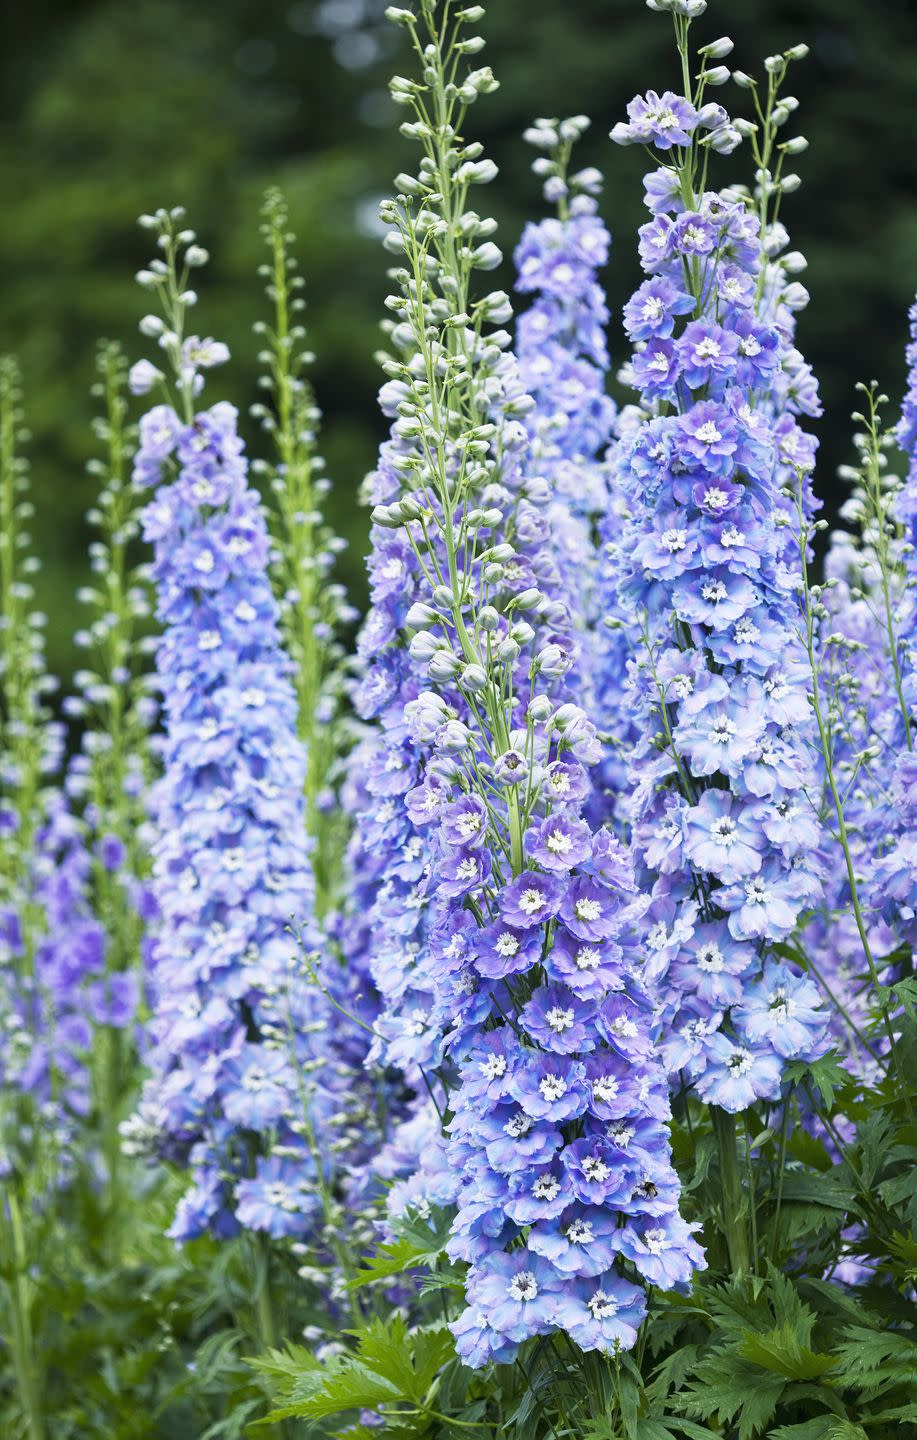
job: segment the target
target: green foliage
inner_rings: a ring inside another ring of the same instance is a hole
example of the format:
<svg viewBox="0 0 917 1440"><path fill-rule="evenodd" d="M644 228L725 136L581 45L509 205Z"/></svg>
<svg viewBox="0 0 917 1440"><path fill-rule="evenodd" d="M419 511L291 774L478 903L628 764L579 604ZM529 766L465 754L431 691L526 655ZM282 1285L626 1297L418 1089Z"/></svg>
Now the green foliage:
<svg viewBox="0 0 917 1440"><path fill-rule="evenodd" d="M253 1361L254 1366L271 1380L278 1402L268 1419L275 1420L297 1417L315 1421L368 1407L390 1417L389 1434L419 1436L430 1434L430 1427L439 1417L433 1407L438 1372L454 1354L451 1334L442 1327L410 1331L404 1319L396 1314L388 1319L378 1318L351 1332L356 1348L321 1365L310 1353L289 1347L285 1353L271 1352L266 1361Z"/></svg>
<svg viewBox="0 0 917 1440"><path fill-rule="evenodd" d="M451 1218L446 1212L434 1210L430 1221L417 1218L407 1219L399 1224L396 1239L379 1247L375 1254L369 1257L351 1284L355 1287L362 1287L375 1281L404 1274L415 1269L424 1268L435 1271L439 1259L443 1255L450 1231Z"/></svg>

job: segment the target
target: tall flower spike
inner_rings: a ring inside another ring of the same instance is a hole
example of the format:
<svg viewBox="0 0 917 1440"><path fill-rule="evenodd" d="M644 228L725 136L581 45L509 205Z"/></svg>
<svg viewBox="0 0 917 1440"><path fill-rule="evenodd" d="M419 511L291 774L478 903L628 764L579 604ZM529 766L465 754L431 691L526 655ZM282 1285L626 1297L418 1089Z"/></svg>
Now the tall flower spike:
<svg viewBox="0 0 917 1440"><path fill-rule="evenodd" d="M424 149L417 177L398 176L398 197L383 207L399 292L388 299L406 360L391 359L384 399L394 420L386 487L376 506L377 640L389 646L400 684L380 688L416 780L404 803L419 836L406 864L424 863L414 881L427 907L417 955L383 993L400 1021L403 1048L412 1053L401 1006L406 993L423 985L430 999L413 1052L418 1067L432 1057L449 1092L448 1168L459 1187L450 1251L467 1262L467 1309L455 1325L460 1355L471 1365L511 1358L529 1337L564 1329L581 1348L609 1351L634 1344L646 1301L640 1280L668 1285L686 1280L703 1257L678 1214L679 1186L668 1157L667 1095L650 1043L651 1008L637 977L630 942L639 901L627 855L607 831L593 831L580 814L590 790L587 767L600 755L595 726L568 694L573 617L566 602L545 511L551 490L530 468L527 397L509 347L507 298L498 292L474 299L474 273L499 264L493 222L466 208L469 185L492 180L496 168L460 135L468 105L496 84L486 67L447 87L454 59L480 49L480 39L446 39L446 8L424 0L419 17L398 10L422 66L423 82L395 78L392 95L414 112L402 131ZM444 1173L438 1157L417 1179L440 1185ZM385 607L389 584L398 596L395 609Z"/></svg>
<svg viewBox="0 0 917 1440"><path fill-rule="evenodd" d="M892 518L899 528L900 538L897 546L899 591L897 615L887 623L888 641L886 648L897 700L896 759L891 787L897 840L879 867L878 880L886 917L895 919L911 949L917 944L917 757L917 642L914 635L917 618L917 430L917 302L909 311L910 343L907 348L908 387L895 437L908 462L908 472L903 484L893 493Z"/></svg>
<svg viewBox="0 0 917 1440"><path fill-rule="evenodd" d="M315 439L320 415L305 371L315 357L302 348L307 334L299 318L305 307L303 277L298 274L286 202L280 191L269 190L264 200L262 233L269 251L269 262L260 267L274 311L270 324L259 323L256 329L264 340L262 386L269 400L252 408L273 443L274 457L268 462L253 462L252 472L266 474L272 500L267 510L275 549L272 564L285 642L294 664L300 735L307 752L306 814L314 844L312 864L316 879L316 909L319 916L338 899L344 837L331 786L347 737L340 716L343 652L339 637L341 628L357 619L341 585L331 579L335 558L346 546L323 518L321 507L331 488Z"/></svg>
<svg viewBox="0 0 917 1440"><path fill-rule="evenodd" d="M609 257L610 235L598 214L599 172L592 168L570 173L573 146L589 126L585 116L560 120L538 120L526 133L526 139L542 152L532 166L544 182L544 198L556 206L557 215L527 226L516 250L517 290L536 297L517 321L516 349L521 380L534 403L526 418L532 465L546 481L552 496L546 510L560 578L575 620L575 650L570 660L580 701L589 708L595 689L596 646L594 632L602 627L598 597L599 556L594 538L595 528L609 507L608 474L604 459L612 434L616 408L604 391L608 359L605 331L608 315L604 291L596 276Z"/></svg>
<svg viewBox="0 0 917 1440"><path fill-rule="evenodd" d="M313 948L311 871L303 808L306 757L296 734L296 699L268 575L269 539L258 495L248 484L234 408L222 402L195 414L192 403L203 383L202 370L228 357L224 346L184 335L188 266L202 261L192 233L179 231L180 214L160 212L152 220L164 256L142 278L159 296L166 319L147 318L141 328L157 336L175 371L182 416L170 404L157 405L142 418L134 480L156 491L143 513L144 535L153 544L158 616L165 630L156 652L165 723L164 772L155 806L154 883L161 919L152 983L155 1001L149 1082L130 1138L151 1140L157 1151L188 1166L194 1183L181 1201L170 1234L183 1241L209 1230L223 1237L243 1227L283 1238L310 1234L320 1213L318 1141L331 1100L315 1073L321 1052L323 999L296 964L291 924L303 929L307 949Z"/></svg>
<svg viewBox="0 0 917 1440"><path fill-rule="evenodd" d="M772 208L791 179L780 176L786 147L776 147L777 93L788 56L773 70L754 145L760 186L754 202L735 191L700 191L709 149L729 153L741 138L721 105L705 104L706 61L693 94L637 97L613 139L654 145L666 162L645 178L650 221L640 230L640 257L647 276L623 312L634 348L629 378L642 397L646 421L620 445L616 473L630 514L615 559L638 653L631 697L644 734L633 752L631 813L641 874L652 888L644 976L660 1000L666 1062L720 1110L739 1112L758 1099L777 1099L786 1058L815 1058L824 1047L825 1014L813 982L770 949L791 935L801 912L821 896L821 880L813 860L820 830L809 796L813 791L807 666L802 646L792 499L799 476L808 510L815 445L795 417L818 406L792 343L793 311L805 300ZM676 40L689 72L688 14L675 10ZM781 158L774 174L766 167L773 152Z"/></svg>
<svg viewBox="0 0 917 1440"><path fill-rule="evenodd" d="M272 321L255 326L264 341L262 386L268 399L252 408L274 448L271 461L253 462L252 470L265 475L271 492L267 512L273 545L271 570L285 644L292 659L298 706L298 732L307 754L305 806L315 887L315 911L329 960L322 968L322 981L331 1002L327 1009L326 1056L341 1095L336 1135L329 1143L345 1187L345 1204L352 1225L363 1198L374 1189L373 1164L381 1142L382 1098L388 1087L364 1066L375 1008L372 982L347 948L353 932L339 909L345 902L344 865L347 808L338 803L334 788L355 737L342 708L346 661L339 633L358 618L341 585L331 580L335 560L345 546L323 517L321 506L332 488L316 445L320 414L306 375L314 355L303 349L305 330L299 319L305 308L303 277L298 274L285 197L273 188L264 198L262 232L271 258L261 269L273 309Z"/></svg>
<svg viewBox="0 0 917 1440"><path fill-rule="evenodd" d="M888 883L908 871L913 816L908 814L906 776L913 767L910 715L906 694L912 669L907 652L913 600L907 584L905 498L901 480L886 463L896 437L882 429L881 408L886 401L874 385L860 385L864 408L858 416L857 464L840 472L854 487L841 516L857 530L834 532L825 562L826 582L812 602L817 608L818 633L816 695L830 731L829 763L842 805L846 846L857 878L854 893L840 849L826 854L824 899L806 932L805 945L811 967L835 1002L831 1033L849 1065L866 1078L875 1078L887 1065L889 1035L879 1023L872 979L864 962L864 941L882 973L888 968L882 958L899 950L912 927L906 890L903 910L891 897Z"/></svg>
<svg viewBox="0 0 917 1440"><path fill-rule="evenodd" d="M148 883L150 865L146 794L155 772L150 733L157 713L146 663L151 600L145 567L132 565L131 552L139 537L140 491L132 484L130 472L137 431L127 423L127 367L119 345L105 341L99 348L95 390L104 408L95 425L104 455L87 468L102 483L88 518L98 533L90 548L93 582L77 595L87 611L86 625L74 637L87 658L74 680L79 693L68 697L63 708L84 725L80 751L71 758L66 787L70 802L81 809L93 860L89 881L94 911L106 922L105 974L98 983L93 1013L102 1030L94 1048L94 1090L110 1184L114 1188L120 1150L119 1123L134 1100L136 1064L135 1025L140 1004L143 957L152 942L149 926L156 912Z"/></svg>

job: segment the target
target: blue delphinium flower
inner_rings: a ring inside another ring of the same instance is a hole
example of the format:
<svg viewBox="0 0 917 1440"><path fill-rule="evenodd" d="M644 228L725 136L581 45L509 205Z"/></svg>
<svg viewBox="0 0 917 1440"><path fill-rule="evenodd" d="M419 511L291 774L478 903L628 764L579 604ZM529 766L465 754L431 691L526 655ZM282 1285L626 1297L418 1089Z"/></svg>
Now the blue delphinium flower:
<svg viewBox="0 0 917 1440"><path fill-rule="evenodd" d="M25 524L29 511L26 462L19 449L23 416L16 363L6 356L0 360L0 745L0 1172L11 1181L11 1192L27 1216L46 1204L45 1186L62 1184L79 1158L80 1125L91 1108L91 1066L94 1023L123 1026L134 997L130 987L113 995L104 988L106 937L87 900L91 863L84 832L60 788L64 729L51 716L46 698L54 687L45 667L42 616L33 610L34 593L29 578L35 568Z"/></svg>
<svg viewBox="0 0 917 1440"><path fill-rule="evenodd" d="M778 1099L784 1058L814 1059L825 1047L826 1014L810 987L788 963L775 975L766 947L786 939L821 892L808 693L809 671L801 643L791 505L784 488L801 484L806 515L813 505L809 483L815 444L796 423L799 412L818 413L810 386L793 384L803 365L793 346L793 311L802 300L781 255L786 233L732 192L697 191L700 131L714 122L726 151L739 141L720 106L696 112L684 96L633 102L630 124L612 133L623 144L643 137L665 153L665 166L646 180L651 219L641 230L641 257L647 276L624 313L636 350L628 378L641 393L643 422L621 436L614 469L628 518L611 552L610 577L624 606L635 656L628 685L629 704L643 731L632 752L628 803L642 883L651 888L645 969L667 1035L662 1048L670 1066L722 1109L740 1111L757 1098ZM729 983L713 981L714 954L720 954ZM711 932L727 939L726 950L702 948ZM800 1018L782 1025L783 1004Z"/></svg>
<svg viewBox="0 0 917 1440"><path fill-rule="evenodd" d="M297 957L296 929L306 953L319 947L312 923L313 887L303 809L305 754L296 734L296 698L268 574L269 542L259 497L249 484L233 406L224 403L193 413L205 367L226 358L220 345L180 339L184 309L172 307L155 327L176 371L183 418L169 404L156 405L141 421L134 480L154 491L142 515L145 538L153 544L157 615L164 630L155 652L164 719L163 774L155 800L154 888L161 916L151 983L154 1004L148 1082L132 1138L136 1143L147 1125L156 1150L190 1168L193 1184L180 1203L170 1234L183 1241L209 1230L224 1237L245 1226L277 1236L300 1237L311 1231L319 1210L316 1140L333 1099L312 1073L322 1050L324 999ZM154 217L173 266L184 239L175 235L174 216Z"/></svg>
<svg viewBox="0 0 917 1440"><path fill-rule="evenodd" d="M425 295L408 285L388 303L397 316L383 404L394 432L373 482L373 610L364 630L364 652L375 659L362 689L386 739L369 786L376 796L375 824L389 826L393 851L386 867L388 929L373 961L384 1008L377 1025L385 1057L448 1089L447 1161L457 1208L449 1250L467 1264L467 1310L455 1327L459 1353L471 1365L512 1358L523 1341L569 1324L583 1347L607 1350L633 1343L645 1302L641 1287L628 1288L608 1253L597 1254L587 1281L536 1251L536 1239L575 1235L584 1209L643 1220L677 1214L680 1189L668 1156L666 1084L650 1040L652 1010L635 969L634 923L642 907L628 855L609 832L585 824L583 810L594 789L587 770L602 754L595 726L570 687L576 656L577 577L565 571L548 514L552 493L531 450L554 426L535 417L505 332L491 329L510 317L500 292L471 301L479 323L455 313L454 296L471 296L473 271L499 263L490 221L464 215L462 253L440 244L432 217L458 199L449 165L429 202L415 200L413 180L383 210L391 248L406 252L408 275L424 253ZM601 228L584 212L527 234L517 256L521 274L557 306L587 290L605 245ZM456 156L458 183L487 182L494 170L475 153ZM688 1230L679 1241L685 1275L704 1260ZM581 967L590 983L574 988L566 978ZM593 371L586 386L607 416ZM621 1113L609 1124L607 1104L618 1094ZM555 351L549 361L562 374L570 362ZM436 1151L431 1189L444 1171ZM547 125L541 143L561 144ZM486 89L488 71L468 83ZM570 396L583 397L579 376Z"/></svg>
<svg viewBox="0 0 917 1440"><path fill-rule="evenodd" d="M144 535L154 544L158 615L165 631L156 653L166 727L164 773L157 799L154 886L161 914L154 972L155 1014L145 1106L158 1109L161 1150L184 1157L195 1179L191 1196L183 1202L172 1234L185 1240L207 1228L225 1234L237 1222L287 1235L305 1233L316 1209L315 1193L291 1207L275 1184L278 1157L295 1157L305 1175L315 1174L299 1111L296 1066L309 1071L316 1043L310 1032L321 1020L315 991L290 964L296 945L287 927L309 923L312 888L302 806L305 756L295 734L296 709L289 662L280 648L276 606L267 576L268 542L257 493L248 486L234 408L219 403L186 423L155 410L142 421L137 471L146 484L160 482L143 515ZM158 434L165 425L171 429L173 448L165 453ZM236 1186L247 1182L244 1216ZM262 1204L253 1204L252 1186L263 1188Z"/></svg>

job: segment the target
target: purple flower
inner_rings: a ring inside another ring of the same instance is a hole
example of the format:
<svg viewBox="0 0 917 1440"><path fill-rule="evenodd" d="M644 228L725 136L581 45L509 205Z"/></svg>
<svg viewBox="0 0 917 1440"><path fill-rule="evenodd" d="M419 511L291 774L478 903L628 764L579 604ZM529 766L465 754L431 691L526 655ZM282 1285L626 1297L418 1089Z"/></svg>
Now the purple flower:
<svg viewBox="0 0 917 1440"><path fill-rule="evenodd" d="M578 1204L568 1206L556 1222L535 1225L528 1236L529 1250L546 1258L562 1275L598 1276L613 1266L617 1250L613 1240L618 1224L613 1214L606 1209Z"/></svg>
<svg viewBox="0 0 917 1440"><path fill-rule="evenodd" d="M594 1048L595 1041L590 1031L589 1023L594 1013L594 1007L590 1002L581 1000L569 990L559 985L539 986L524 1007L520 1018L522 1026L531 1039L553 1053L566 1055L585 1052Z"/></svg>
<svg viewBox="0 0 917 1440"><path fill-rule="evenodd" d="M685 852L697 869L708 871L724 884L730 884L755 873L761 868L764 840L756 807L741 806L729 792L714 790L705 792L698 803L687 811L685 819Z"/></svg>
<svg viewBox="0 0 917 1440"><path fill-rule="evenodd" d="M703 1100L733 1113L743 1111L763 1097L772 1101L779 1096L781 1068L779 1058L769 1049L752 1049L735 1043L721 1032L710 1037L706 1047L706 1066L696 1082L698 1092Z"/></svg>
<svg viewBox="0 0 917 1440"><path fill-rule="evenodd" d="M637 96L626 106L630 124L616 126L612 133L612 138L622 144L637 143L652 144L661 150L689 146L698 118L697 111L687 100L669 91L659 94L651 89L643 96Z"/></svg>
<svg viewBox="0 0 917 1440"><path fill-rule="evenodd" d="M645 1315L646 1301L644 1292L613 1271L595 1278L579 1278L566 1287L557 1307L557 1318L575 1344L585 1351L596 1350L613 1355L620 1349L631 1349L636 1342L637 1333Z"/></svg>
<svg viewBox="0 0 917 1440"><path fill-rule="evenodd" d="M509 1087L512 1096L527 1114L539 1119L549 1119L556 1122L564 1122L583 1113L588 1102L583 1064L563 1054L538 1056L533 1054L515 1071Z"/></svg>
<svg viewBox="0 0 917 1440"><path fill-rule="evenodd" d="M808 978L794 974L788 965L772 962L766 964L760 980L748 990L734 1011L737 1027L751 1046L767 1042L781 1057L815 1059L820 1052L826 1027L826 1019L819 992Z"/></svg>
<svg viewBox="0 0 917 1440"><path fill-rule="evenodd" d="M677 353L683 378L691 389L712 386L722 388L736 371L736 357L739 350L739 337L733 332L726 331L718 324L703 320L688 323L677 342Z"/></svg>
<svg viewBox="0 0 917 1440"><path fill-rule="evenodd" d="M574 879L564 891L559 908L560 915L568 931L577 938L588 941L602 940L614 937L621 928L620 900L611 889L590 876L582 875Z"/></svg>
<svg viewBox="0 0 917 1440"><path fill-rule="evenodd" d="M630 339L635 342L670 338L674 332L676 316L692 313L694 306L693 298L665 277L646 280L637 290L624 309L623 315L625 328Z"/></svg>
<svg viewBox="0 0 917 1440"><path fill-rule="evenodd" d="M530 832L529 847L531 858L547 871L562 874L566 873L589 859L592 852L592 838L589 826L583 821L558 815L549 817L535 830Z"/></svg>
<svg viewBox="0 0 917 1440"><path fill-rule="evenodd" d="M557 880L534 871L525 871L502 889L500 896L500 912L505 921L513 928L526 929L543 923L556 915L561 901L562 887Z"/></svg>
<svg viewBox="0 0 917 1440"><path fill-rule="evenodd" d="M523 1248L508 1254L503 1252L489 1253L474 1269L468 1285L468 1298L471 1305L487 1315L487 1324L502 1338L517 1343L552 1329L557 1295L561 1282L553 1267L541 1257Z"/></svg>

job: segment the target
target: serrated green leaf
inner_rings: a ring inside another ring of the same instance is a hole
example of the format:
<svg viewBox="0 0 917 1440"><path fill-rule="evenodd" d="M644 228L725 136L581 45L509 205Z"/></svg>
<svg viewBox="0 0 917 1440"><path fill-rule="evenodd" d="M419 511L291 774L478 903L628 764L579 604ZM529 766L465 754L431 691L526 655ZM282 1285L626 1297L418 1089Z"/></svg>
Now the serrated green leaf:
<svg viewBox="0 0 917 1440"><path fill-rule="evenodd" d="M852 1212L856 1210L856 1198L853 1192L832 1174L813 1174L802 1171L788 1171L783 1178L782 1199L787 1202L796 1201Z"/></svg>
<svg viewBox="0 0 917 1440"><path fill-rule="evenodd" d="M350 1356L347 1360L327 1368L319 1391L290 1406L289 1413L308 1419L321 1419L350 1409L376 1408L399 1400L399 1389L383 1376L371 1370Z"/></svg>
<svg viewBox="0 0 917 1440"><path fill-rule="evenodd" d="M917 1421L917 1402L909 1402L902 1405L893 1407L876 1412L872 1412L864 1418L869 1424L894 1420L912 1420ZM914 1383L917 1384L917 1376Z"/></svg>
<svg viewBox="0 0 917 1440"><path fill-rule="evenodd" d="M836 1359L831 1355L814 1352L801 1342L797 1331L792 1324L786 1323L762 1335L746 1332L738 1352L745 1358L767 1370L793 1380L811 1380L827 1373L835 1367Z"/></svg>
<svg viewBox="0 0 917 1440"><path fill-rule="evenodd" d="M817 1417L806 1421L779 1426L771 1430L768 1440L827 1440L832 1426L838 1417L829 1414Z"/></svg>
<svg viewBox="0 0 917 1440"><path fill-rule="evenodd" d="M850 1073L839 1060L836 1051L830 1051L815 1062L791 1061L785 1066L784 1075L791 1083L799 1084L807 1080L817 1091L827 1109L832 1110L836 1091L847 1089L856 1083Z"/></svg>
<svg viewBox="0 0 917 1440"><path fill-rule="evenodd" d="M689 1389L671 1398L672 1405L702 1419L716 1418L723 1425L732 1423L736 1425L739 1440L754 1440L772 1419L784 1388L782 1377L771 1375L741 1358L734 1352L718 1350L697 1366L696 1377Z"/></svg>
<svg viewBox="0 0 917 1440"><path fill-rule="evenodd" d="M433 1269L445 1251L450 1232L450 1220L445 1211L434 1211L429 1222L417 1219L401 1222L395 1239L380 1246L374 1255L366 1258L363 1266L349 1283L351 1288L357 1289L379 1280L402 1274L412 1269L423 1268Z"/></svg>
<svg viewBox="0 0 917 1440"><path fill-rule="evenodd" d="M828 1440L868 1440L867 1432L858 1424L849 1420L841 1419L832 1420L828 1433Z"/></svg>

